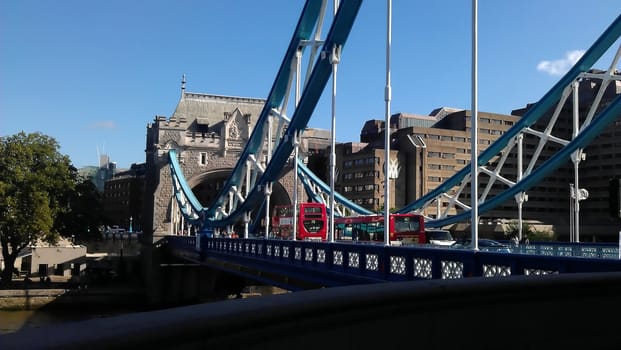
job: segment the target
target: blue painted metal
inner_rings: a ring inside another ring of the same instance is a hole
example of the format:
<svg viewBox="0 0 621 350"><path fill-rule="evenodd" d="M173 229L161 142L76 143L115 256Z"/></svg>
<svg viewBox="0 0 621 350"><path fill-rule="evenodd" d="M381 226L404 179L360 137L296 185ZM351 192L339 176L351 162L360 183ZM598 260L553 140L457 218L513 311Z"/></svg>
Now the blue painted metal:
<svg viewBox="0 0 621 350"><path fill-rule="evenodd" d="M259 224L261 220L261 218L253 220L252 220L249 227L249 232L252 233L258 233L259 231ZM263 200L258 208L256 212L259 213L264 213L265 211L266 202L267 201Z"/></svg>
<svg viewBox="0 0 621 350"><path fill-rule="evenodd" d="M621 260L593 258L593 249L603 251L616 249L613 245L594 245L579 253L581 257L567 256L569 245L541 245L541 254L502 253L432 247L425 245L402 246L398 247L379 244L358 244L279 240L214 238L201 238L201 251L197 252L194 237L169 236L166 240L175 253L200 254L200 263L292 290L300 289L299 285L287 284L286 280L271 279L269 275L278 275L313 284L329 287L353 284L432 279L446 279L476 277L499 277L513 275L621 271ZM251 269L263 272L257 274L247 273ZM570 249L574 252L578 252L575 247Z"/></svg>
<svg viewBox="0 0 621 350"><path fill-rule="evenodd" d="M203 210L203 207L195 196L185 178L183 175L180 165L177 158L176 150L170 149L168 153L170 170L176 198L178 203L182 202L181 198L182 192L188 200L194 211L200 214ZM185 208L181 208L186 219L194 221L200 220L200 218L194 218L187 212ZM174 179L178 180L180 188L177 188L177 183Z"/></svg>
<svg viewBox="0 0 621 350"><path fill-rule="evenodd" d="M588 145L607 125L611 123L621 115L621 94L602 112L576 138L553 156L548 159L529 175L525 177L515 185L479 206L479 213L482 214L491 210L500 204L510 199L518 193L526 190L534 186L547 175L559 167L567 162L573 152ZM431 220L427 222L428 226L444 226L449 224L466 220L470 214L470 210L448 218L439 220Z"/></svg>
<svg viewBox="0 0 621 350"><path fill-rule="evenodd" d="M212 206L205 211L206 219L213 219L219 206L223 206L227 195L232 186L239 186L243 175L244 163L251 154L255 154L263 141L264 130L267 126L267 122L271 110L275 107L279 106L284 99L289 76L292 68L292 63L295 58L296 52L301 42L309 39L320 13L321 7L321 0L308 0L305 5L281 65L267 99L264 107L259 117L246 146L240 156L240 159L233 170L229 178L223 187Z"/></svg>
<svg viewBox="0 0 621 350"><path fill-rule="evenodd" d="M298 172L301 177L302 182L308 195L316 202L321 202L324 200L311 190L311 184L313 184L326 193L330 193L330 187L326 184L300 161L298 164ZM335 201L356 213L363 215L368 215L375 213L363 207L362 207L351 201L339 193L335 191Z"/></svg>
<svg viewBox="0 0 621 350"><path fill-rule="evenodd" d="M175 188L175 194L180 201L180 191L184 193L194 211L205 214L203 224L212 227L220 227L237 223L245 213L252 211L264 203L264 195L261 189L268 183L275 181L293 149L293 137L305 128L307 123L331 73L332 67L326 58L319 59L315 66L286 132L265 171L254 185L244 202L224 219L215 219L215 213L219 206L223 205L232 186L240 186L244 162L250 154L255 154L260 148L270 111L282 102L286 88L287 78L291 72L291 63L301 41L308 39L318 18L320 2L309 0L306 4L291 42L265 106L250 139L230 177L211 208L202 208L184 179L173 149L169 154L173 176L178 178L181 189ZM586 72L621 35L621 14L606 30L568 73L532 108L511 128L479 156L479 165L484 165L506 147L513 138L542 117L559 100L564 88L582 72ZM479 205L479 213L483 214L520 192L527 190L567 160L572 152L587 145L605 126L621 114L619 98L618 98L601 113L572 141L556 154L535 170L512 187ZM344 45L358 11L361 1L352 0L342 2L323 47L323 52L330 52L335 45ZM435 189L413 202L398 210L397 213L410 212L420 208L432 199L456 186L470 174L470 166L468 165ZM322 199L309 189L311 182L326 192L330 191L329 187L321 181L300 162L299 173L309 196L320 203ZM427 227L439 227L466 220L470 217L470 211L466 211L447 218L426 221ZM350 201L342 195L334 193L338 203L357 213L365 215L373 213ZM182 208L183 215L194 223L196 218Z"/></svg>
<svg viewBox="0 0 621 350"><path fill-rule="evenodd" d="M562 78L543 96L541 100L532 107L517 123L478 156L478 165L482 166L504 149L512 138L544 116L547 111L559 100L565 87L577 78L579 74L588 71L621 35L621 14L615 20L586 52L568 73ZM471 167L467 165L435 189L408 205L398 210L399 213L410 212L422 207L426 203L456 186L469 174ZM449 218L441 222L430 222L430 225L440 225L456 222L457 218ZM525 190L526 186L522 184L523 189L516 185L512 188L516 193ZM557 158L554 164L558 164L561 160ZM483 213L481 206L478 212ZM465 214L470 215L469 211Z"/></svg>
<svg viewBox="0 0 621 350"><path fill-rule="evenodd" d="M231 186L238 185L242 176L240 172L243 167L243 162L238 162L231 176L221 191L213 206L207 210L206 215L207 224L214 226L224 226L236 224L246 212L251 212L263 199L264 195L261 189L265 184L276 180L292 151L294 136L305 128L310 117L332 72L332 67L327 58L319 58L313 70L302 94L296 109L283 138L289 141L279 143L265 171L250 192L244 202L225 218L217 221L214 216L217 207L222 205ZM334 46L343 46L350 32L362 0L347 0L342 1L323 46L323 51L330 52ZM240 159L246 160L249 154L254 154L264 140L262 127L267 126L267 118L272 108L276 105L271 93L250 139ZM290 69L290 61L295 53L301 39L296 35L289 48L285 62L281 68ZM301 22L307 20L306 8L302 16ZM277 83L285 77L279 73ZM278 96L277 100L281 101L283 96ZM272 91L280 91L274 87Z"/></svg>

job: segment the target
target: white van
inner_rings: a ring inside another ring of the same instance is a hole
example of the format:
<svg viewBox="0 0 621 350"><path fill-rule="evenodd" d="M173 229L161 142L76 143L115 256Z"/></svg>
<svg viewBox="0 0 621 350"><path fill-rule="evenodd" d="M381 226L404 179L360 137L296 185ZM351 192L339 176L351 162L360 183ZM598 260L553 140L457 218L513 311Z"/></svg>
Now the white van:
<svg viewBox="0 0 621 350"><path fill-rule="evenodd" d="M447 247L452 245L456 242L448 230L436 229L432 228L430 229L425 229L425 234L427 243L438 246L445 246Z"/></svg>

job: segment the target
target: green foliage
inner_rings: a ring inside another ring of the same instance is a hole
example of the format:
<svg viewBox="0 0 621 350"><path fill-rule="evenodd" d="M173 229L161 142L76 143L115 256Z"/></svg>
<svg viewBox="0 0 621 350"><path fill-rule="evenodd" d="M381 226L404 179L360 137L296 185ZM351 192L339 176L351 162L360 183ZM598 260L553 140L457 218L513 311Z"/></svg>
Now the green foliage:
<svg viewBox="0 0 621 350"><path fill-rule="evenodd" d="M58 228L63 226L58 219L61 214L70 211L69 200L74 190L76 172L68 157L60 154L58 143L51 137L38 133L27 134L21 132L12 136L0 137L0 242L7 267L12 267L16 256L22 249L38 240L55 243L59 236ZM10 274L3 271L2 279L10 278Z"/></svg>
<svg viewBox="0 0 621 350"><path fill-rule="evenodd" d="M67 236L73 235L76 241L80 242L96 240L100 238L99 228L102 224L103 220L103 211L101 203L101 196L93 182L89 179L82 179L76 185L75 190L70 197L69 202L70 210L59 215L58 223L63 225L61 232L65 232Z"/></svg>
<svg viewBox="0 0 621 350"><path fill-rule="evenodd" d="M548 241L553 240L553 236L549 232L545 231L537 230L529 224L523 221L522 230L523 237L528 238L529 241ZM518 236L519 230L519 224L518 220L512 220L507 224L507 228L505 230L505 237L509 239L513 237Z"/></svg>
<svg viewBox="0 0 621 350"><path fill-rule="evenodd" d="M378 213L384 213L384 206L383 204L376 207L379 209L375 210ZM393 207L389 209L390 214L391 213L395 213L397 210L398 209Z"/></svg>

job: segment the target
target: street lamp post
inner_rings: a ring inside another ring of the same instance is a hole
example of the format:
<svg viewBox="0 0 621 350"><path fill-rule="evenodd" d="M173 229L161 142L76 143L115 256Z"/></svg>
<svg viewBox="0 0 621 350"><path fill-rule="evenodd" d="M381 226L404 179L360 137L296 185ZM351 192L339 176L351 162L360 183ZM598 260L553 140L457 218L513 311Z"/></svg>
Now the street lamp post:
<svg viewBox="0 0 621 350"><path fill-rule="evenodd" d="M384 243L386 246L390 245L389 229L390 191L390 178L389 173L390 151L390 141L391 137L390 132L390 114L391 92L391 77L390 73L392 30L392 0L387 0L387 26L386 49L386 81L384 97L385 99L385 124L384 128L385 138L384 180Z"/></svg>

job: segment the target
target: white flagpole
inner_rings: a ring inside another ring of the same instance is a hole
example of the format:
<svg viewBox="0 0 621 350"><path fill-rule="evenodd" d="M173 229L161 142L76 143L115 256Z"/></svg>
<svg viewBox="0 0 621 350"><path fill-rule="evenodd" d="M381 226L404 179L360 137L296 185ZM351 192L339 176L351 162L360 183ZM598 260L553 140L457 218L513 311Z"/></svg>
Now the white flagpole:
<svg viewBox="0 0 621 350"><path fill-rule="evenodd" d="M472 0L472 89L471 127L471 225L472 245L474 250L478 250L478 162L478 83L477 79L478 73L478 24L478 0Z"/></svg>
<svg viewBox="0 0 621 350"><path fill-rule="evenodd" d="M332 91L332 113L331 136L330 170L330 212L328 234L329 235L328 242L335 242L335 226L334 222L335 214L335 177L336 157L335 153L336 141L336 105L337 73L338 61L341 57L335 57L340 54L335 47L331 57L333 70L332 76L333 78ZM336 16L339 4L339 0L334 0L334 16Z"/></svg>

